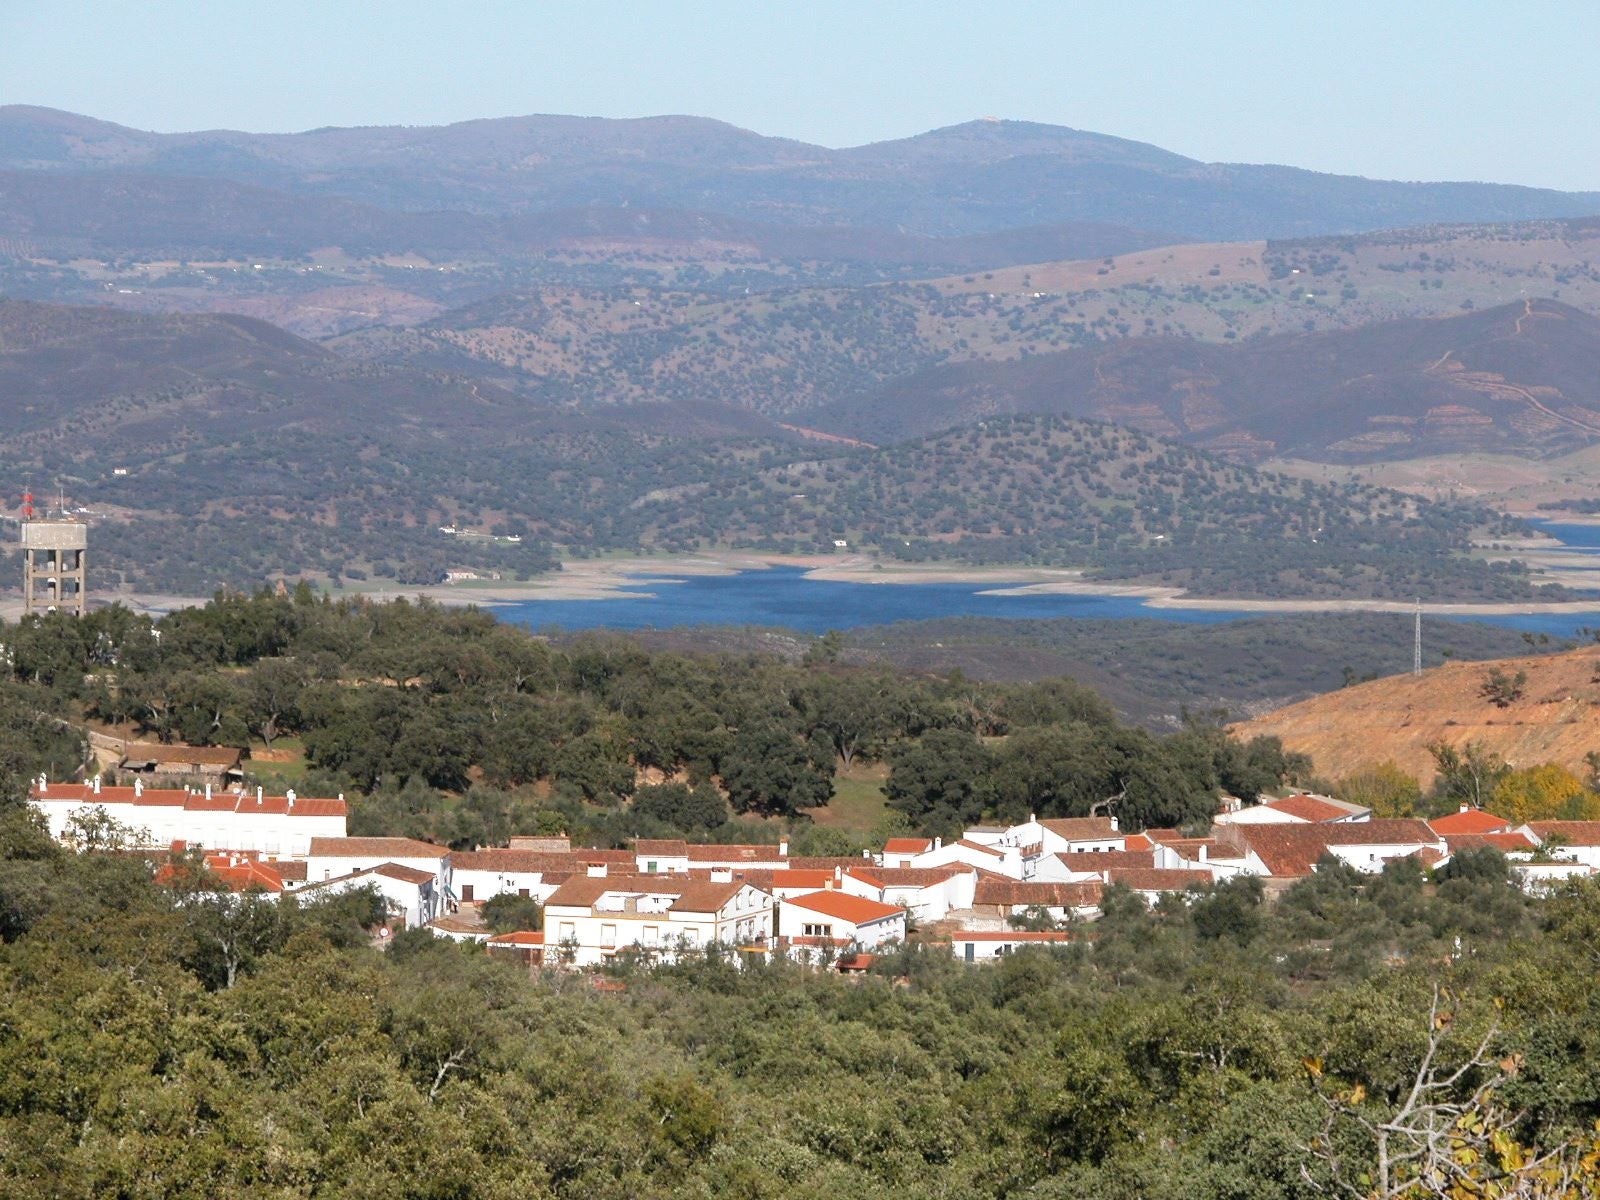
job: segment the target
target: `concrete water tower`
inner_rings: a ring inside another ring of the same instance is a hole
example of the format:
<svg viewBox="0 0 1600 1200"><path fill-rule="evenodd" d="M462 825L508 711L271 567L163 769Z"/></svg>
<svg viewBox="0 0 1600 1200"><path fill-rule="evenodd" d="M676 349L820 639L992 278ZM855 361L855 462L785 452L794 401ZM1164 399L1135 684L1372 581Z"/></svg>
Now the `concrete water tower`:
<svg viewBox="0 0 1600 1200"><path fill-rule="evenodd" d="M64 509L58 517L35 518L31 493L25 494L21 525L21 544L24 562L24 614L60 611L82 616L86 608L86 568L87 524L68 517Z"/></svg>

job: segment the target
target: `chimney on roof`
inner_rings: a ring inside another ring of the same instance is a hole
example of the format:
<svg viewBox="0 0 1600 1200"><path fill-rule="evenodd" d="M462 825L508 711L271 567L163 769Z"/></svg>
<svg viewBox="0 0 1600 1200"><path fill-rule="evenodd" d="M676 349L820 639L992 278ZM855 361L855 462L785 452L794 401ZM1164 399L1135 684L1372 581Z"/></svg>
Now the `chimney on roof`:
<svg viewBox="0 0 1600 1200"><path fill-rule="evenodd" d="M1110 881L1110 872L1109 868L1104 868L1100 871L1101 883L1109 885Z"/></svg>
<svg viewBox="0 0 1600 1200"><path fill-rule="evenodd" d="M38 789L41 794L47 792L48 785L46 774L41 772L38 778Z"/></svg>
<svg viewBox="0 0 1600 1200"><path fill-rule="evenodd" d="M340 791L337 795L338 801L342 803L345 799L344 793Z"/></svg>
<svg viewBox="0 0 1600 1200"><path fill-rule="evenodd" d="M259 807L264 803L264 789L259 785L256 790L256 802Z"/></svg>
<svg viewBox="0 0 1600 1200"><path fill-rule="evenodd" d="M1036 813L1030 812L1028 820L1029 824L1037 824L1037 817Z"/></svg>
<svg viewBox="0 0 1600 1200"><path fill-rule="evenodd" d="M586 870L587 877L595 877L602 878L607 876L607 864L603 862L596 863L588 863Z"/></svg>
<svg viewBox="0 0 1600 1200"><path fill-rule="evenodd" d="M842 866L835 865L833 878L825 884L827 890L842 886Z"/></svg>
<svg viewBox="0 0 1600 1200"><path fill-rule="evenodd" d="M1205 864L1208 860L1208 846L1202 843L1199 847L1198 861Z"/></svg>
<svg viewBox="0 0 1600 1200"><path fill-rule="evenodd" d="M1115 832L1119 831L1119 827L1118 818L1114 816L1110 816L1110 826L1114 833Z"/></svg>
<svg viewBox="0 0 1600 1200"><path fill-rule="evenodd" d="M787 858L789 853L789 843L787 839L781 839L778 845L778 850L780 857Z"/></svg>
<svg viewBox="0 0 1600 1200"><path fill-rule="evenodd" d="M212 785L208 782L205 787L205 799L209 802L212 798Z"/></svg>
<svg viewBox="0 0 1600 1200"><path fill-rule="evenodd" d="M1459 805L1459 812L1464 813L1468 812L1470 806L1464 802Z"/></svg>
<svg viewBox="0 0 1600 1200"><path fill-rule="evenodd" d="M93 793L97 795L101 794L101 777L98 773L93 780Z"/></svg>
<svg viewBox="0 0 1600 1200"><path fill-rule="evenodd" d="M933 848L936 852L942 849L942 837L936 837L933 842Z"/></svg>
<svg viewBox="0 0 1600 1200"><path fill-rule="evenodd" d="M142 796L143 792L142 778L136 778L134 785L134 793L136 798Z"/></svg>

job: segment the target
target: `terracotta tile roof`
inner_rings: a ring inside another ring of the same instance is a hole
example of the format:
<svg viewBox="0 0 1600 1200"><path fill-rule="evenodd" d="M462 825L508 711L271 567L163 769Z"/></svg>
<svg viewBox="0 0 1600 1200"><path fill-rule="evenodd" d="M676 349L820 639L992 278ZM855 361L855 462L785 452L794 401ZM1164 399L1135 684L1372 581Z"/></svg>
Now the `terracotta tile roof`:
<svg viewBox="0 0 1600 1200"><path fill-rule="evenodd" d="M904 916L904 908L836 891L818 891L784 901L786 905L816 912L858 925Z"/></svg>
<svg viewBox="0 0 1600 1200"><path fill-rule="evenodd" d="M787 860L788 869L817 869L831 871L836 867L847 869L872 865L869 859L858 856L810 856L792 857Z"/></svg>
<svg viewBox="0 0 1600 1200"><path fill-rule="evenodd" d="M1182 839L1182 835L1176 828L1147 828L1142 835L1145 839L1154 844L1165 844L1169 842Z"/></svg>
<svg viewBox="0 0 1600 1200"><path fill-rule="evenodd" d="M690 879L671 906L672 911L702 913L717 913L747 885L744 881L727 882L715 882Z"/></svg>
<svg viewBox="0 0 1600 1200"><path fill-rule="evenodd" d="M231 892L244 892L252 888L258 888L270 893L281 893L284 889L284 878L275 868L241 855L223 854L210 854L204 858L204 872L227 886ZM169 884L178 877L178 871L169 863L161 866L156 872L155 883L163 885Z"/></svg>
<svg viewBox="0 0 1600 1200"><path fill-rule="evenodd" d="M588 865L597 864L624 866L631 868L635 866L636 858L632 851L617 849L577 848L571 851L573 859L580 863Z"/></svg>
<svg viewBox="0 0 1600 1200"><path fill-rule="evenodd" d="M347 816L348 806L344 799L316 797L297 797L289 810L295 816L316 817Z"/></svg>
<svg viewBox="0 0 1600 1200"><path fill-rule="evenodd" d="M946 866L922 868L894 868L860 867L853 868L847 873L856 878L880 888L906 887L923 888L940 885L955 877L974 873L974 868L962 863Z"/></svg>
<svg viewBox="0 0 1600 1200"><path fill-rule="evenodd" d="M545 942L545 934L541 931L517 931L491 936L487 941L488 946L509 946L528 947L543 946Z"/></svg>
<svg viewBox="0 0 1600 1200"><path fill-rule="evenodd" d="M1155 844L1145 833L1129 835L1125 840L1125 850L1130 852L1139 851L1152 851Z"/></svg>
<svg viewBox="0 0 1600 1200"><path fill-rule="evenodd" d="M1456 812L1430 819L1428 823L1435 832L1444 835L1484 834L1502 831L1511 828L1513 822L1482 809L1465 808Z"/></svg>
<svg viewBox="0 0 1600 1200"><path fill-rule="evenodd" d="M188 811L204 811L309 816L344 816L348 812L344 800L297 797L292 806L283 796L263 796L259 803L253 793L241 793L231 790L215 790L209 800L201 790L144 788L141 795L136 788L103 786L96 794L91 784L51 784L45 793L39 793L35 784L29 798L38 801L72 803L132 804L141 807L181 807Z"/></svg>
<svg viewBox="0 0 1600 1200"><path fill-rule="evenodd" d="M680 857L687 857L687 843L682 839L635 839L635 856Z"/></svg>
<svg viewBox="0 0 1600 1200"><path fill-rule="evenodd" d="M450 854L448 848L415 839L399 837L313 837L310 841L309 857L360 858L442 858Z"/></svg>
<svg viewBox="0 0 1600 1200"><path fill-rule="evenodd" d="M1600 845L1600 821L1592 820L1551 820L1529 822L1528 827L1543 841L1553 836L1562 839L1566 845L1583 846L1591 846Z"/></svg>
<svg viewBox="0 0 1600 1200"><path fill-rule="evenodd" d="M1444 838L1451 855L1464 850L1491 847L1503 852L1526 851L1536 848L1536 843L1525 833L1512 831L1497 831L1497 832L1451 835Z"/></svg>
<svg viewBox="0 0 1600 1200"><path fill-rule="evenodd" d="M1375 819L1364 822L1317 825L1292 824L1244 825L1236 827L1238 835L1261 860L1274 878L1310 875L1317 860L1333 845L1358 846L1435 845L1443 840L1423 821L1416 819Z"/></svg>
<svg viewBox="0 0 1600 1200"><path fill-rule="evenodd" d="M119 789L130 793L124 802L129 802L138 807L185 807L192 794L180 789L144 789L142 794L133 794L136 789ZM103 794L99 797L87 797L91 800L106 800Z"/></svg>
<svg viewBox="0 0 1600 1200"><path fill-rule="evenodd" d="M573 876L561 884L547 899L545 906L590 908L603 896L610 893L675 897L670 907L674 911L715 912L747 885L742 881L716 882L677 875Z"/></svg>
<svg viewBox="0 0 1600 1200"><path fill-rule="evenodd" d="M209 798L203 793L192 794L184 803L185 811L221 811L232 812L237 809L239 797L225 792L214 792Z"/></svg>
<svg viewBox="0 0 1600 1200"><path fill-rule="evenodd" d="M1027 907L1087 907L1098 903L1102 890L1100 882L1067 883L1022 881L1003 878L990 877L980 879L975 888L974 906Z"/></svg>
<svg viewBox="0 0 1600 1200"><path fill-rule="evenodd" d="M1333 822L1352 816L1351 811L1307 794L1299 794L1267 802L1264 806L1311 823Z"/></svg>
<svg viewBox="0 0 1600 1200"><path fill-rule="evenodd" d="M884 847L884 853L901 854L916 854L926 852L932 848L932 840L921 838L891 838L886 841Z"/></svg>
<svg viewBox="0 0 1600 1200"><path fill-rule="evenodd" d="M1121 851L1100 851L1066 852L1050 856L1065 868L1074 871L1095 871L1113 868L1154 868L1154 850L1125 850Z"/></svg>
<svg viewBox="0 0 1600 1200"><path fill-rule="evenodd" d="M1002 852L984 844L962 838L954 844L999 858L1005 857Z"/></svg>
<svg viewBox="0 0 1600 1200"><path fill-rule="evenodd" d="M782 862L787 860L776 845L731 844L727 845L700 845L690 844L685 848L690 862L726 862L731 863Z"/></svg>
<svg viewBox="0 0 1600 1200"><path fill-rule="evenodd" d="M1111 883L1121 884L1137 891L1181 891L1193 886L1208 886L1214 881L1211 873L1203 870L1145 868L1114 868L1109 871Z"/></svg>
<svg viewBox="0 0 1600 1200"><path fill-rule="evenodd" d="M539 874L553 871L576 872L585 869L585 862L572 853L547 853L499 848L490 848L476 851L452 851L450 855L452 866L457 870Z"/></svg>
<svg viewBox="0 0 1600 1200"><path fill-rule="evenodd" d="M1105 840L1122 836L1112 826L1110 819L1105 817L1085 817L1042 820L1037 823L1042 827L1067 840Z"/></svg>
<svg viewBox="0 0 1600 1200"><path fill-rule="evenodd" d="M801 888L808 891L823 890L833 883L835 876L832 870L798 868L781 869L751 868L734 871L736 877L764 891L770 892L775 888Z"/></svg>
<svg viewBox="0 0 1600 1200"><path fill-rule="evenodd" d="M275 860L269 864L285 882L305 882L308 877L308 865L305 861Z"/></svg>
<svg viewBox="0 0 1600 1200"><path fill-rule="evenodd" d="M372 868L372 873L405 882L418 885L433 882L436 877L431 873L414 868L387 862Z"/></svg>

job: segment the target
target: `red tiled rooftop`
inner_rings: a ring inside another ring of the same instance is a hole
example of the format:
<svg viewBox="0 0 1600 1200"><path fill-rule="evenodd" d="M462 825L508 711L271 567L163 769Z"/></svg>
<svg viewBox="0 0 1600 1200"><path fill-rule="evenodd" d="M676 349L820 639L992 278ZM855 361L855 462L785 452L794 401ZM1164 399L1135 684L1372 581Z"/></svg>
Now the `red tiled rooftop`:
<svg viewBox="0 0 1600 1200"><path fill-rule="evenodd" d="M312 837L310 841L310 857L395 859L400 858L442 858L450 853L448 848L415 839L400 837Z"/></svg>
<svg viewBox="0 0 1600 1200"><path fill-rule="evenodd" d="M1337 821L1351 815L1349 810L1330 803L1320 798L1305 794L1299 794L1266 802L1264 806L1311 823L1324 823Z"/></svg>
<svg viewBox="0 0 1600 1200"><path fill-rule="evenodd" d="M786 900L785 904L830 916L859 925L904 915L905 910L896 906L835 891L819 891Z"/></svg>
<svg viewBox="0 0 1600 1200"><path fill-rule="evenodd" d="M1488 834L1509 829L1513 822L1482 809L1474 808L1465 808L1443 816L1431 819L1427 822L1434 831L1442 835Z"/></svg>
<svg viewBox="0 0 1600 1200"><path fill-rule="evenodd" d="M892 838L885 841L884 852L891 854L917 854L925 852L932 848L932 841L922 838Z"/></svg>
<svg viewBox="0 0 1600 1200"><path fill-rule="evenodd" d="M1098 903L1102 890L1100 882L1071 883L1023 881L991 876L979 879L975 889L974 906L1029 907L1087 907Z"/></svg>

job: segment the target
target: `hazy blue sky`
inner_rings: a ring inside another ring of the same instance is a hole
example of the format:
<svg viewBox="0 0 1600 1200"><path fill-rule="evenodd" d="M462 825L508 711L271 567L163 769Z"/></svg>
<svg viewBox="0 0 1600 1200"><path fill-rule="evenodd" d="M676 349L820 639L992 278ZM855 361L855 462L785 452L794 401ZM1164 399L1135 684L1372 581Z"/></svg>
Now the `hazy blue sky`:
<svg viewBox="0 0 1600 1200"><path fill-rule="evenodd" d="M1337 0L1049 3L997 0L886 2L719 0L638 2L513 0L0 0L0 101L61 107L148 129L240 128L277 131L346 124L426 123L539 112L624 116L679 112L713 116L759 131L837 146L901 136L987 114L1042 121L1130 137L1207 160L1274 162L1382 177L1478 179L1600 190L1600 3L1595 0Z"/></svg>

